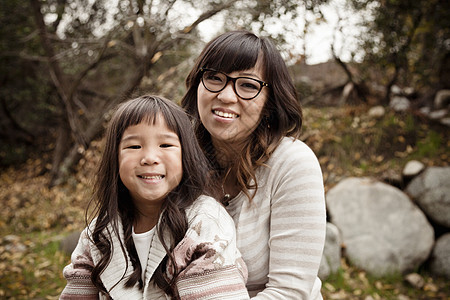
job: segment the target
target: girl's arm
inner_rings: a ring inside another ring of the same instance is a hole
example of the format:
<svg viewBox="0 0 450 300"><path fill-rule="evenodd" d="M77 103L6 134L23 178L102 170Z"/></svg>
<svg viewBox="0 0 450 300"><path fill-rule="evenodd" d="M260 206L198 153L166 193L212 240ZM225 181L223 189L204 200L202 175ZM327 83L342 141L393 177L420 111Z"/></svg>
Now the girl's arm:
<svg viewBox="0 0 450 300"><path fill-rule="evenodd" d="M67 281L67 284L60 296L61 300L68 299L99 299L99 290L91 283L91 272L94 265L91 255L89 245L89 240L87 234L87 228L81 234L77 246L71 256L71 263L64 268L63 274Z"/></svg>
<svg viewBox="0 0 450 300"><path fill-rule="evenodd" d="M245 285L247 278L247 269L236 246L236 236L234 222L223 207L213 199L208 197L201 197L188 214L190 227L187 232L185 237L174 250L174 255L179 273L176 282L178 293L181 299L221 299L225 300L250 299ZM171 265L168 269L170 274Z"/></svg>

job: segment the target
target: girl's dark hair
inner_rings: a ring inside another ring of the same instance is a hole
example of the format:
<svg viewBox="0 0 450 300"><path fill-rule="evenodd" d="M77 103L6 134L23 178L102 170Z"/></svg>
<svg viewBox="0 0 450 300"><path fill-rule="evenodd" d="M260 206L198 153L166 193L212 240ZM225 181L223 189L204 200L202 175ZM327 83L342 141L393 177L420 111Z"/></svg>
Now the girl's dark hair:
<svg viewBox="0 0 450 300"><path fill-rule="evenodd" d="M300 134L302 123L302 112L295 88L286 65L279 52L274 45L268 38L258 37L251 32L243 31L235 31L222 34L208 43L201 53L186 80L187 92L181 101L182 105L193 119L195 132L202 148L216 169L217 177L224 177L224 171L219 168L210 135L201 122L198 111L197 102L197 90L201 77L201 68L210 68L227 73L251 69L258 63L262 63L263 77L265 82L269 83L269 93L257 127L247 140L243 150L239 155L237 163L237 178L240 188L247 196L251 200L249 189L258 189L255 174L256 168L264 164L279 144L284 136L292 136L298 138ZM253 179L254 185L250 184Z"/></svg>
<svg viewBox="0 0 450 300"><path fill-rule="evenodd" d="M120 180L118 159L120 142L124 132L129 127L145 121L152 125L160 115L164 119L169 129L176 133L180 141L182 152L182 169L183 173L181 181L177 187L170 191L163 203L160 214L160 221L157 226L157 233L167 253L166 257L155 272L153 281L170 296L176 293L174 286L177 273L169 281L164 274L168 260L176 264L171 252L184 236L188 227L185 209L193 203L201 194L206 193L209 166L208 162L198 144L189 119L185 112L174 103L161 97L146 95L120 104L111 119L106 132L104 151L100 161L94 187L94 196L91 204L95 204L94 214L97 218L91 237L94 244L101 251L102 257L92 272L92 282L100 290L107 293L100 279L100 275L110 263L112 245L109 231L106 226L111 225L115 234L119 237L118 226L119 217L123 225L124 241L120 241L126 267L134 268L132 275L126 279L126 286L131 287L137 284L142 288L141 267L132 236L132 227L136 214L136 209L127 189ZM130 255L132 266L127 264L125 248ZM168 232L170 237L163 236L163 232Z"/></svg>

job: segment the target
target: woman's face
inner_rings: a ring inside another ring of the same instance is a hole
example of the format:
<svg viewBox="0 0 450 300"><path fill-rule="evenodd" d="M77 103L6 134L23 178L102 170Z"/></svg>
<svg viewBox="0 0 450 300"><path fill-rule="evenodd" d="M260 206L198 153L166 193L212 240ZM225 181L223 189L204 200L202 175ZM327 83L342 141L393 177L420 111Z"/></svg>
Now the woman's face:
<svg viewBox="0 0 450 300"><path fill-rule="evenodd" d="M263 87L260 93L254 98L250 100L244 100L237 95L233 88L233 84L230 80L224 89L217 93L208 91L204 86L202 82L199 83L197 93L197 100L198 110L201 122L211 135L213 141L230 142L240 142L246 139L254 130L260 122L261 114L268 97L268 91L267 87ZM262 65L259 59L254 68L242 71L236 71L226 75L233 77L245 76L264 81Z"/></svg>

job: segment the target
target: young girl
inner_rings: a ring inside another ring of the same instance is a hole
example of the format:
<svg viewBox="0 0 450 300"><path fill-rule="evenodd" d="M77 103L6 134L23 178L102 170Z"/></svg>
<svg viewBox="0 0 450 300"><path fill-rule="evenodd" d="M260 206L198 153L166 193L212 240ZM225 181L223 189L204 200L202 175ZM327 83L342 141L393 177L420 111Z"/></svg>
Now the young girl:
<svg viewBox="0 0 450 300"><path fill-rule="evenodd" d="M286 65L276 47L266 38L261 38L249 32L239 31L224 33L207 44L197 60L186 80L187 92L182 101L182 105L192 117L197 137L213 165L217 180L222 186L218 189L226 208L234 220L237 228L237 245L248 268L248 279L247 286L250 296L256 300L269 299L316 300L321 299L321 280L317 277L325 240L326 216L322 174L317 158L308 146L299 140L302 122L302 113L295 88Z"/></svg>
<svg viewBox="0 0 450 300"><path fill-rule="evenodd" d="M72 261L63 271L67 284L59 299L197 299L249 299L245 286L247 272L236 246L234 223L222 206L210 197L203 195L207 184L208 164L198 145L186 113L174 103L156 96L143 96L121 104L111 119L106 135L106 143L94 186L95 218L82 233L77 246L72 255Z"/></svg>

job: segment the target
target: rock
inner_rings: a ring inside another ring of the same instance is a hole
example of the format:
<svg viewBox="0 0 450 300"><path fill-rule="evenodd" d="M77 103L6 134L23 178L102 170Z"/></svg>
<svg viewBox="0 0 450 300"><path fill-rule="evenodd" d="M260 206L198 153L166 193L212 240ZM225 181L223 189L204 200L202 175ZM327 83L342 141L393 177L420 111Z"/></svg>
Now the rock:
<svg viewBox="0 0 450 300"><path fill-rule="evenodd" d="M397 172L391 169L387 169L389 170L384 171L381 177L382 182L386 183L390 185L398 188L401 189L403 188L403 179L401 175Z"/></svg>
<svg viewBox="0 0 450 300"><path fill-rule="evenodd" d="M410 195L413 199L429 218L438 224L450 229L450 167L430 167L412 180L406 187L405 192Z"/></svg>
<svg viewBox="0 0 450 300"><path fill-rule="evenodd" d="M434 231L423 213L415 204L411 202L407 195L398 189L370 178L347 178L328 191L326 198L327 207L332 223L339 228L346 251L346 255L351 263L375 276L382 276L394 273L403 273L413 270L419 266L428 258L434 243Z"/></svg>
<svg viewBox="0 0 450 300"><path fill-rule="evenodd" d="M429 115L431 111L430 107L422 107L419 109L420 110L418 111L424 115L428 116Z"/></svg>
<svg viewBox="0 0 450 300"><path fill-rule="evenodd" d="M368 112L369 117L376 118L382 118L385 114L385 108L382 106L373 106L375 107L371 107Z"/></svg>
<svg viewBox="0 0 450 300"><path fill-rule="evenodd" d="M446 277L446 278L450 279L450 233L447 233L438 238L435 245L431 255L430 264L430 269L433 274Z"/></svg>
<svg viewBox="0 0 450 300"><path fill-rule="evenodd" d="M398 95L402 94L402 90L399 86L395 85L392 85L391 87L391 91L394 95Z"/></svg>
<svg viewBox="0 0 450 300"><path fill-rule="evenodd" d="M4 249L9 252L14 253L19 253L24 252L28 249L27 248L21 241L19 236L13 235L7 235L3 237L2 241L2 245L4 245Z"/></svg>
<svg viewBox="0 0 450 300"><path fill-rule="evenodd" d="M407 282L413 287L417 289L421 289L424 286L425 282L422 276L416 273L411 273L405 276L405 281Z"/></svg>
<svg viewBox="0 0 450 300"><path fill-rule="evenodd" d="M414 95L415 93L415 91L413 87L405 87L403 90L403 92L405 95L409 97Z"/></svg>
<svg viewBox="0 0 450 300"><path fill-rule="evenodd" d="M434 106L437 110L438 109L442 108L450 104L450 90L441 90L436 93L434 101Z"/></svg>
<svg viewBox="0 0 450 300"><path fill-rule="evenodd" d="M77 244L81 233L79 232L73 232L61 240L60 247L61 250L68 254L72 254Z"/></svg>
<svg viewBox="0 0 450 300"><path fill-rule="evenodd" d="M450 117L447 118L446 116L446 118L442 118L440 121L441 124L446 126L450 127Z"/></svg>
<svg viewBox="0 0 450 300"><path fill-rule="evenodd" d="M398 96L394 96L391 100L389 106L394 110L398 112L402 112L408 110L410 107L410 101L405 97Z"/></svg>
<svg viewBox="0 0 450 300"><path fill-rule="evenodd" d="M327 223L326 232L326 240L323 254L319 270L319 278L324 280L331 274L337 272L340 266L341 254L341 239L340 235L339 230L335 225L331 223Z"/></svg>
<svg viewBox="0 0 450 300"><path fill-rule="evenodd" d="M429 118L435 120L442 119L448 115L448 109L442 109L434 111L433 111L428 114Z"/></svg>
<svg viewBox="0 0 450 300"><path fill-rule="evenodd" d="M411 178L416 176L420 173L425 169L425 165L424 164L420 162L415 160L410 160L405 166L402 172L402 175L407 178Z"/></svg>

